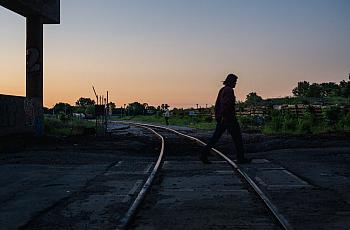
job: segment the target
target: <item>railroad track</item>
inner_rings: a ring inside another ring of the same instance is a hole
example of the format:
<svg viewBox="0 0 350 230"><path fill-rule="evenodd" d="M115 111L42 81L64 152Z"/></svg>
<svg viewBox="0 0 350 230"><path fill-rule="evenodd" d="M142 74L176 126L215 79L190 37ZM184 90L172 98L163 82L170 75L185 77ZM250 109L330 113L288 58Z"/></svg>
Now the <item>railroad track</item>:
<svg viewBox="0 0 350 230"><path fill-rule="evenodd" d="M161 150L157 161L151 173L124 217L120 220L116 229L124 229L133 228L140 229L150 227L148 225L157 214L161 215L158 219L159 225L154 228L164 228L164 224L179 224L184 221L181 218L177 221L176 213L166 214L173 211L171 207L174 201L165 202L165 206L153 208L155 211L150 210L157 202L150 203L146 210L142 207L147 195L153 196L153 200L159 200L162 195L183 193L178 197L181 205L181 198L190 194L196 196L196 193L203 195L203 203L207 203L212 208L210 216L217 213L224 217L226 207L228 215L226 224L224 218L218 217L218 225L213 225L212 221L206 221L206 214L194 214L197 210L195 205L181 211L178 215L187 214L185 218L189 224L196 224L195 220L189 220L190 215L202 216L203 220L197 224L207 226L213 228L225 227L230 228L246 228L255 224L255 228L274 229L293 229L284 216L280 213L276 207L248 175L233 161L224 154L216 149L212 149L223 161L214 161L212 165L204 165L198 161L198 152L205 143L194 137L166 127L139 123L129 123L127 124L142 127L151 131L161 139ZM174 187L174 180L160 182L159 191L154 191L159 194L147 193L149 192L156 177L164 171L163 177L175 178L179 178L180 183L179 187ZM182 155L182 157L176 156L167 161L164 161L166 151L171 151L171 148L180 148L180 151L188 153ZM192 188L182 181L184 177L195 178L200 178L200 180L193 179ZM215 196L214 203L217 196L219 196L218 203L222 202L222 211L220 205L213 207L211 203ZM193 228L184 222L185 226L179 226L179 228ZM192 154L193 160L183 157L187 155ZM239 207L240 203L244 203L243 208ZM177 139L174 143L175 138L180 138L180 144ZM252 201L248 204L244 200ZM241 215L248 215L246 219ZM212 196L210 200L212 201L208 201L208 197ZM170 228L177 228L173 226L167 226ZM222 188L215 190L215 187ZM165 139L169 139L167 144ZM233 178L229 172L233 173ZM263 210L266 215L262 215ZM209 187L204 188L207 184ZM234 210L238 210L236 214ZM257 223L254 219L258 219Z"/></svg>

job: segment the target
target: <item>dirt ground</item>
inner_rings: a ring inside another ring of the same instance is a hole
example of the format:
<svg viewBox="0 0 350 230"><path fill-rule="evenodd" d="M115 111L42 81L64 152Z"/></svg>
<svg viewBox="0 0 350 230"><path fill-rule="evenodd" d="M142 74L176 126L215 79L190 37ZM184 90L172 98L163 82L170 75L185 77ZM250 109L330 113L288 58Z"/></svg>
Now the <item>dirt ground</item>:
<svg viewBox="0 0 350 230"><path fill-rule="evenodd" d="M116 224L118 217L126 211L131 197L129 193L137 181L144 178L143 171L138 176L135 172L141 169L150 168L150 162L157 158L160 146L159 140L147 130L139 128L130 128L104 137L84 136L67 138L47 137L38 140L28 139L15 139L9 140L12 145L19 141L18 146L6 147L0 155L0 189L0 223L1 229L84 229L88 228L103 229L112 229ZM114 175L115 170L121 172Z"/></svg>

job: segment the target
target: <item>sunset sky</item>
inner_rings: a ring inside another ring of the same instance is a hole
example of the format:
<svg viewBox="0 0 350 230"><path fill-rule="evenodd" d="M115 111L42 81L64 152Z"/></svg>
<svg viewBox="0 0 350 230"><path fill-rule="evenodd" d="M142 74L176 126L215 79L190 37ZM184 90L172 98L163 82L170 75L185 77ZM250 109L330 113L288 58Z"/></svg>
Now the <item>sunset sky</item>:
<svg viewBox="0 0 350 230"><path fill-rule="evenodd" d="M197 104L202 106L213 104L218 90L227 74L234 71L239 77L236 94L238 100L244 100L247 93L255 91L264 98L286 96L291 95L291 91L298 81L306 80L312 82L338 82L347 78L350 68L350 0L175 0L61 0L61 25L44 25L44 105L50 107L61 101L73 104L80 97L94 98L92 87L93 84L100 95L109 89L111 99L119 106L136 101L157 105L166 103L174 107L193 107ZM25 95L25 18L0 6L0 94Z"/></svg>

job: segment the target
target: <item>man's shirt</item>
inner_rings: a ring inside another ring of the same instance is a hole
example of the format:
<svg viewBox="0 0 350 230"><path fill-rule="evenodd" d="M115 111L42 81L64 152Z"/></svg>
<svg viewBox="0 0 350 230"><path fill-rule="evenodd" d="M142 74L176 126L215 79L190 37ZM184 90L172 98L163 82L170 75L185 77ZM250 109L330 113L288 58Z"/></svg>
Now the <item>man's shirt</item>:
<svg viewBox="0 0 350 230"><path fill-rule="evenodd" d="M235 98L234 91L231 87L227 86L223 86L225 87L221 88L218 94L217 99L215 105L215 117L217 122L226 121L231 121L234 119L235 115Z"/></svg>

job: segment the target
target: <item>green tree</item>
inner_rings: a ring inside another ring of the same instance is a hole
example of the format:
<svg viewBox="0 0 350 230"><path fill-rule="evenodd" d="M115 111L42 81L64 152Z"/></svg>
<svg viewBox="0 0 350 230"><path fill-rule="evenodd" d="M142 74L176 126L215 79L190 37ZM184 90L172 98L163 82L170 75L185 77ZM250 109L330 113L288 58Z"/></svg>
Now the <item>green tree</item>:
<svg viewBox="0 0 350 230"><path fill-rule="evenodd" d="M320 85L316 83L314 83L310 85L309 90L306 95L308 97L312 97L319 98L321 97L321 93L322 91Z"/></svg>
<svg viewBox="0 0 350 230"><path fill-rule="evenodd" d="M339 92L340 90L339 94L340 96L350 98L350 80L348 81L343 80L343 81L340 82L339 87ZM350 79L350 76L349 77Z"/></svg>
<svg viewBox="0 0 350 230"><path fill-rule="evenodd" d="M54 107L53 107L55 115L56 114L57 114L61 112L65 114L71 114L72 112L72 107L71 105L67 103L59 102L60 103L56 103Z"/></svg>
<svg viewBox="0 0 350 230"><path fill-rule="evenodd" d="M89 98L84 98L82 97L78 99L75 104L77 105L74 107L74 111L77 113L91 114L92 115L94 114L95 106L95 101Z"/></svg>
<svg viewBox="0 0 350 230"><path fill-rule="evenodd" d="M90 105L95 105L95 101L89 98L84 98L82 97L78 99L75 104L76 104L76 106L80 107L85 108Z"/></svg>
<svg viewBox="0 0 350 230"><path fill-rule="evenodd" d="M261 96L257 95L257 93L256 92L253 92L249 93L246 97L245 104L250 105L256 105L262 102L263 100Z"/></svg>
<svg viewBox="0 0 350 230"><path fill-rule="evenodd" d="M302 81L304 82L298 82L298 83L297 87L292 90L293 95L299 97L306 97L310 88L310 83L306 81Z"/></svg>
<svg viewBox="0 0 350 230"><path fill-rule="evenodd" d="M327 83L322 83L320 84L321 90L321 95L322 97L335 96L339 96L340 90L340 86L333 82L329 82Z"/></svg>
<svg viewBox="0 0 350 230"><path fill-rule="evenodd" d="M130 103L127 107L128 108L126 108L129 114L134 116L136 115L140 115L144 114L145 109L144 105L138 102L132 102L134 103Z"/></svg>
<svg viewBox="0 0 350 230"><path fill-rule="evenodd" d="M116 104L113 102L109 102L108 105L109 108L114 109L116 108Z"/></svg>
<svg viewBox="0 0 350 230"><path fill-rule="evenodd" d="M162 104L161 107L162 110L165 110L170 107L168 104Z"/></svg>
<svg viewBox="0 0 350 230"><path fill-rule="evenodd" d="M350 97L350 81L346 81L342 80L339 84L333 83L335 82L321 83L322 84L314 83L310 84L308 81L298 82L298 86L293 89L292 92L294 96L299 97L312 97L316 98L331 97Z"/></svg>

